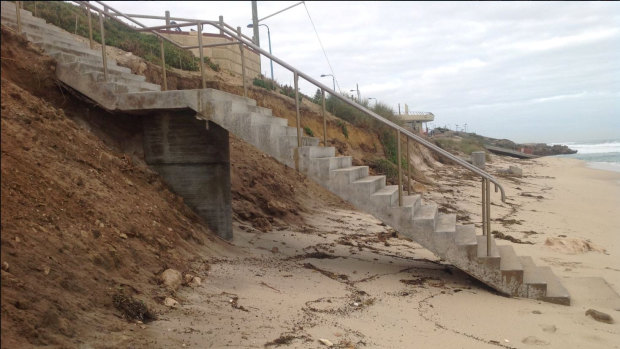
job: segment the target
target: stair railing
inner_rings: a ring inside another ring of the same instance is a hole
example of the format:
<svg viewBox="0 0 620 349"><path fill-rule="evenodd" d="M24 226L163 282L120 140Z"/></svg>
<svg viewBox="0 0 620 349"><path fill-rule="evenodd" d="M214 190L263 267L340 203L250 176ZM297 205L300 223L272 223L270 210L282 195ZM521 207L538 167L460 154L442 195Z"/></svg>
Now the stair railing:
<svg viewBox="0 0 620 349"><path fill-rule="evenodd" d="M406 137L407 151L407 169L408 191L410 195L410 186L409 143L410 139L481 177L482 187L482 221L483 235L487 235L487 255L491 255L490 196L490 183L494 184L496 192L501 191L501 201L505 202L506 197L504 189L500 183L491 175L475 166L455 156L418 135L383 117L332 89L257 46L250 38L242 34L240 27L235 28L223 22L221 15L218 21L213 21L167 17L125 14L100 1L92 1L102 6L102 10L85 1L73 1L99 13L102 36L102 51L104 74L107 82L105 51L105 40L102 16L108 16L124 24L116 17L122 17L139 26L139 29L131 28L137 31L144 32L150 32L158 37L161 42L162 70L164 85L162 90L167 90L163 39L177 47L184 49L199 49L202 87L206 88L204 65L203 48L230 45L239 45L241 57L243 88L245 98L247 93L244 51L245 46L266 57L293 73L295 93L297 138L296 164L298 169L299 155L298 151L302 144L302 137L299 94L299 77L301 77L321 90L323 122L323 143L327 146L326 130L325 91L345 103L395 130L397 136L398 182L398 200L399 206L403 206L403 199L401 135ZM198 34L198 46L183 46L157 32L160 29L176 28L196 25ZM233 40L234 42L203 45L202 40L203 25L211 25ZM131 17L170 20L181 20L187 22L176 24L152 27L147 27ZM21 24L19 18L19 2L16 1L18 29L21 33ZM89 32L92 32L91 21L89 21Z"/></svg>

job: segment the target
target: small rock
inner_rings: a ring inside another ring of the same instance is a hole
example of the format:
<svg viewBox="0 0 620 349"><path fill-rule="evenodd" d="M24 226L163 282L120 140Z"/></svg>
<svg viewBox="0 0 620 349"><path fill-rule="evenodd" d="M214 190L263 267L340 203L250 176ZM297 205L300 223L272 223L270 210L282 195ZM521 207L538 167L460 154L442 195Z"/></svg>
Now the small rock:
<svg viewBox="0 0 620 349"><path fill-rule="evenodd" d="M124 233L120 233L119 235L122 239L126 239L129 237Z"/></svg>
<svg viewBox="0 0 620 349"><path fill-rule="evenodd" d="M533 314L542 314L540 311L536 310L532 311Z"/></svg>
<svg viewBox="0 0 620 349"><path fill-rule="evenodd" d="M192 280L194 276L190 274L185 274L184 277L184 282L185 284L189 284Z"/></svg>
<svg viewBox="0 0 620 349"><path fill-rule="evenodd" d="M174 269L166 269L161 275L161 280L164 285L169 289L172 290L176 290L182 283L182 274L178 271Z"/></svg>
<svg viewBox="0 0 620 349"><path fill-rule="evenodd" d="M201 278L196 276L195 278L194 276L189 284L192 287L196 287L201 285Z"/></svg>
<svg viewBox="0 0 620 349"><path fill-rule="evenodd" d="M508 172L513 175L516 176L521 177L523 174L523 172L521 168L516 166L509 166Z"/></svg>
<svg viewBox="0 0 620 349"><path fill-rule="evenodd" d="M278 253L279 251L278 247L273 247L271 250L272 253Z"/></svg>
<svg viewBox="0 0 620 349"><path fill-rule="evenodd" d="M175 299L168 297L166 297L164 301L164 305L165 305L169 307L176 307L180 304Z"/></svg>
<svg viewBox="0 0 620 349"><path fill-rule="evenodd" d="M539 346L545 345L549 345L550 343L540 339L534 336L530 336L525 338L522 340L522 343L532 345L541 345Z"/></svg>
<svg viewBox="0 0 620 349"><path fill-rule="evenodd" d="M43 269L44 275L49 275L49 274L51 270L49 266L44 266Z"/></svg>
<svg viewBox="0 0 620 349"><path fill-rule="evenodd" d="M4 261L2 264L2 270L7 271L7 273L9 269L9 265L8 262Z"/></svg>
<svg viewBox="0 0 620 349"><path fill-rule="evenodd" d="M321 339L323 338L319 339L319 342L324 345L328 347L332 347L333 345L333 344L330 340L326 339Z"/></svg>
<svg viewBox="0 0 620 349"><path fill-rule="evenodd" d="M611 324L615 323L614 322L613 318L608 314L592 309L588 309L585 313L586 316L590 316L596 320L597 321L606 323Z"/></svg>
<svg viewBox="0 0 620 349"><path fill-rule="evenodd" d="M17 236L15 236L15 241L16 243L20 243L21 241L21 239Z"/></svg>
<svg viewBox="0 0 620 349"><path fill-rule="evenodd" d="M541 327L544 332L555 333L557 331L557 327L554 325L541 325Z"/></svg>

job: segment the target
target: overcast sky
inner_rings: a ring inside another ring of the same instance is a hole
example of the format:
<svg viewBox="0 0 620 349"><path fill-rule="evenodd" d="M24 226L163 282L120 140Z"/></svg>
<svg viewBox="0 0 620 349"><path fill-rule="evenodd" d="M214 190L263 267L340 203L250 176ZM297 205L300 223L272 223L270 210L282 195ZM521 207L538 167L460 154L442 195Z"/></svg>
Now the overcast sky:
<svg viewBox="0 0 620 349"><path fill-rule="evenodd" d="M317 2L309 1L261 22L270 26L273 54L327 85L332 86L331 77L321 78L321 74L331 73L306 10L310 13L337 79L337 88L347 93L358 84L362 98L374 97L398 110L399 102L403 111L405 102L411 111L429 111L435 114L434 126L462 127L482 135L525 142L535 141L549 142L590 141L620 138L620 2ZM160 15L169 9L172 16L217 20L220 14L229 25L242 27L245 34L251 37L253 30L245 27L251 20L251 2L106 2L123 12ZM258 1L258 17L262 18L297 2L276 2ZM274 64L275 80L292 85L292 74ZM268 51L267 29L261 26L261 46ZM307 84L301 84L303 92L311 95L316 91ZM269 77L269 61L263 59L262 72Z"/></svg>

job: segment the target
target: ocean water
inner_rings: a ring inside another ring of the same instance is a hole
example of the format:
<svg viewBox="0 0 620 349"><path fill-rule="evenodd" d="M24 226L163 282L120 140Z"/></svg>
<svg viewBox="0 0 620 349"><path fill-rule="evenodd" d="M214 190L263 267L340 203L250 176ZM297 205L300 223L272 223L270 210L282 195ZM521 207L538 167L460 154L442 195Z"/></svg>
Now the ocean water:
<svg viewBox="0 0 620 349"><path fill-rule="evenodd" d="M609 140L611 141L595 142L583 142L581 143L577 142L555 143L567 145L569 148L579 151L575 154L567 155L563 155L560 157L574 158L586 161L589 167L611 171L620 172L620 140Z"/></svg>

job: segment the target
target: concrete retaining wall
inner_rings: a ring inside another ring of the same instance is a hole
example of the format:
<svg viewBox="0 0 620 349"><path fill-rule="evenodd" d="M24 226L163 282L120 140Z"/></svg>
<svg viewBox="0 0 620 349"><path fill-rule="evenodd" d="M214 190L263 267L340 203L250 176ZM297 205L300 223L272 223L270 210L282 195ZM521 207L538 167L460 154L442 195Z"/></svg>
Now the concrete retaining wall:
<svg viewBox="0 0 620 349"><path fill-rule="evenodd" d="M145 159L148 164L161 175L169 186L200 216L204 219L211 230L221 237L228 240L232 238L231 200L229 138L226 130L210 121L208 130L204 120L196 120L194 111L184 111L170 112L160 111L150 115L143 116L143 138Z"/></svg>
<svg viewBox="0 0 620 349"><path fill-rule="evenodd" d="M242 74L240 50L238 45L228 45L223 46L203 48L203 54L211 59L211 61L219 65L222 70L227 71L240 76ZM253 79L261 74L261 66L260 55L252 50L245 49L244 53L246 68L246 73L249 79ZM198 39L197 32L189 32L159 31L162 35L184 46L191 46L198 45ZM217 34L203 33L203 45L233 42L228 38ZM191 49L192 53L199 58L199 49Z"/></svg>

